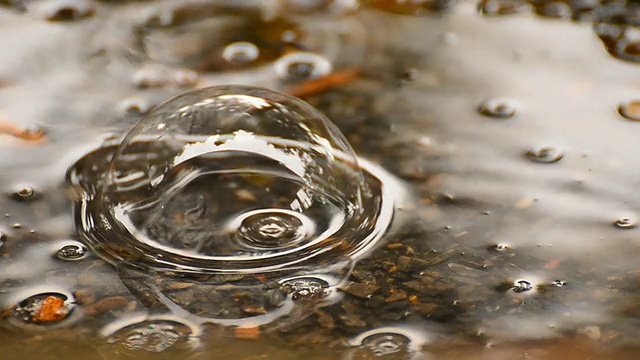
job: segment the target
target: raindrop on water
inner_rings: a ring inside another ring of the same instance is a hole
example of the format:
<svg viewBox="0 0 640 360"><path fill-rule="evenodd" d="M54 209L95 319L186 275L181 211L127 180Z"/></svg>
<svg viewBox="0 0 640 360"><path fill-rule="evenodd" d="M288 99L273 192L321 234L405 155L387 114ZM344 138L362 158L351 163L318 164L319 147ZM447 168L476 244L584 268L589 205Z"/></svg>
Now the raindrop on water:
<svg viewBox="0 0 640 360"><path fill-rule="evenodd" d="M518 293L522 293L530 291L534 288L532 283L526 280L517 280L513 282L512 290L513 292Z"/></svg>
<svg viewBox="0 0 640 360"><path fill-rule="evenodd" d="M526 158L534 162L541 163L554 163L560 161L563 157L563 153L556 148L552 147L540 147L538 148L532 149L526 152L525 155Z"/></svg>
<svg viewBox="0 0 640 360"><path fill-rule="evenodd" d="M248 42L235 42L228 45L223 49L222 56L225 60L231 63L242 64L250 63L258 58L260 54L260 50L255 44Z"/></svg>
<svg viewBox="0 0 640 360"><path fill-rule="evenodd" d="M408 15L421 16L434 12L440 12L447 11L453 8L456 2L455 0L414 0L410 1L402 0L368 0L362 2L368 5L388 12Z"/></svg>
<svg viewBox="0 0 640 360"><path fill-rule="evenodd" d="M274 64L274 69L278 77L284 80L297 81L313 79L328 75L332 70L332 64L325 58L317 54L309 52L292 52L278 59Z"/></svg>
<svg viewBox="0 0 640 360"><path fill-rule="evenodd" d="M500 243L488 247L490 248L488 249L499 252L504 252L510 250L510 246L506 244Z"/></svg>
<svg viewBox="0 0 640 360"><path fill-rule="evenodd" d="M483 14L488 15L507 15L520 13L529 11L531 7L527 1L523 0L483 0L478 3L478 8Z"/></svg>
<svg viewBox="0 0 640 360"><path fill-rule="evenodd" d="M422 348L427 340L423 329L418 330L416 329L404 328L384 327L368 331L359 335L355 339L350 340L350 344L355 347L348 355L348 360L362 360L375 358L388 359L401 359L406 360L415 359L423 359Z"/></svg>
<svg viewBox="0 0 640 360"><path fill-rule="evenodd" d="M81 232L95 252L109 261L135 259L138 266L198 273L244 273L299 269L301 264L318 267L341 263L368 249L379 239L391 220L393 201L382 195L382 184L375 175L362 170L350 146L334 125L316 110L300 100L260 88L231 86L208 88L189 92L156 107L131 129L115 151L109 169L97 174L81 173L86 167L81 161L71 171L70 179L82 182L81 187L86 190L87 206L82 206Z"/></svg>
<svg viewBox="0 0 640 360"><path fill-rule="evenodd" d="M327 296L329 292L329 284L325 281L318 278L302 277L284 281L281 285L284 291L292 294L292 298L293 300L323 297Z"/></svg>
<svg viewBox="0 0 640 360"><path fill-rule="evenodd" d="M137 322L126 319L123 321L117 321L107 326L102 332L107 338L107 342L116 347L122 347L122 349L109 349L110 352L123 352L128 355L134 357L138 351L145 351L158 353L179 345L186 347L185 350L189 350L195 344L191 344L199 332L199 329L177 320L160 318L156 319L151 318Z"/></svg>
<svg viewBox="0 0 640 360"><path fill-rule="evenodd" d="M29 11L33 11L46 19L50 21L73 21L82 19L91 16L95 11L94 6L90 1L86 0L43 0L45 1L35 2L29 5Z"/></svg>
<svg viewBox="0 0 640 360"><path fill-rule="evenodd" d="M20 201L29 201L33 200L37 198L36 193L33 187L29 185L22 185L24 186L19 186L17 189L12 192L10 196L13 200Z"/></svg>
<svg viewBox="0 0 640 360"><path fill-rule="evenodd" d="M510 118L514 116L516 112L516 106L511 101L504 99L493 99L482 102L478 107L478 111L483 115L490 117L503 119Z"/></svg>
<svg viewBox="0 0 640 360"><path fill-rule="evenodd" d="M640 121L640 100L630 100L620 104L618 107L618 113L626 119L633 121Z"/></svg>
<svg viewBox="0 0 640 360"><path fill-rule="evenodd" d="M55 254L58 259L69 261L75 261L83 259L87 256L87 251L86 247L82 244L78 242L69 242L71 243L66 243L59 247Z"/></svg>
<svg viewBox="0 0 640 360"><path fill-rule="evenodd" d="M632 219L625 217L613 221L613 225L616 227L622 229L632 229L636 227L637 225Z"/></svg>
<svg viewBox="0 0 640 360"><path fill-rule="evenodd" d="M593 28L595 32L601 40L606 50L615 58L632 62L640 62L640 5L634 2L613 2L611 3L597 7L594 12Z"/></svg>

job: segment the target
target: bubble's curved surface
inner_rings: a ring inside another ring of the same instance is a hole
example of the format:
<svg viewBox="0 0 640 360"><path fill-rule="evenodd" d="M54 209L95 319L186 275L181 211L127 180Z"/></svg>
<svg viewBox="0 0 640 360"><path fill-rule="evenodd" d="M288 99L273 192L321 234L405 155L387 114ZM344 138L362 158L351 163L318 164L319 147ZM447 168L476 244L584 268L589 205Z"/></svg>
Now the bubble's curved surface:
<svg viewBox="0 0 640 360"><path fill-rule="evenodd" d="M320 113L300 100L265 89L240 86L210 87L186 93L158 106L131 129L114 152L108 169L88 169L79 165L70 170L71 181L79 184L85 193L79 207L79 224L84 237L97 254L111 262L125 261L139 267L194 273L241 273L270 272L331 265L353 259L374 245L389 224L393 210L393 202L383 190L381 181L369 172L363 172L350 146L335 126Z"/></svg>

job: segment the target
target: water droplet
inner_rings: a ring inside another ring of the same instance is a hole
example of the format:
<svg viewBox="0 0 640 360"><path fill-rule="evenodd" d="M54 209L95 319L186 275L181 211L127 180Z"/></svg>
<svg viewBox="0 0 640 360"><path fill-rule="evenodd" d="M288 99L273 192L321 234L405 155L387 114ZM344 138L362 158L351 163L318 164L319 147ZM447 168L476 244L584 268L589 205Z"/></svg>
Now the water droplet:
<svg viewBox="0 0 640 360"><path fill-rule="evenodd" d="M81 161L72 168L69 179L84 183L80 186L87 192L87 206L81 206L83 220L78 225L88 244L105 259L115 261L113 254L124 254L139 266L186 272L227 273L267 272L286 269L299 271L301 265L317 267L340 263L368 249L379 239L391 220L393 201L382 193L382 184L376 176L361 168L350 146L334 125L316 110L302 101L264 89L240 86L203 88L177 97L155 108L131 129L116 149L109 169L95 174ZM95 164L89 155L86 161Z"/></svg>
<svg viewBox="0 0 640 360"><path fill-rule="evenodd" d="M62 260L71 261L75 261L83 259L87 256L87 251L86 247L82 244L78 242L70 242L62 245L56 252L56 257Z"/></svg>
<svg viewBox="0 0 640 360"><path fill-rule="evenodd" d="M478 7L481 12L486 15L507 15L521 13L530 11L531 7L527 1L523 0L483 0L478 3Z"/></svg>
<svg viewBox="0 0 640 360"><path fill-rule="evenodd" d="M562 280L553 280L555 281L551 282L551 285L555 287L563 287L567 285L566 281Z"/></svg>
<svg viewBox="0 0 640 360"><path fill-rule="evenodd" d="M510 246L502 243L498 243L489 247L489 249L494 251L501 252L509 251L510 250Z"/></svg>
<svg viewBox="0 0 640 360"><path fill-rule="evenodd" d="M633 62L640 62L640 40L637 35L640 30L640 5L634 2L614 2L598 7L594 10L594 22L593 29L603 43L606 50L615 58L622 60Z"/></svg>
<svg viewBox="0 0 640 360"><path fill-rule="evenodd" d="M122 347L119 349L110 348L111 352L115 351L122 352L130 356L136 356L137 351L145 351L157 353L162 352L170 348L174 348L180 345L186 350L193 348L192 344L196 337L199 333L199 329L194 326L172 319L157 318L143 319L134 318L117 321L107 326L102 332L105 337L107 337L107 342L113 344L114 347Z"/></svg>
<svg viewBox="0 0 640 360"><path fill-rule="evenodd" d="M258 58L260 54L260 50L255 44L248 42L235 42L228 45L223 49L222 56L225 60L231 63L242 64L250 63Z"/></svg>
<svg viewBox="0 0 640 360"><path fill-rule="evenodd" d="M513 282L512 291L519 294L522 293L530 291L534 288L532 283L526 280L517 280Z"/></svg>
<svg viewBox="0 0 640 360"><path fill-rule="evenodd" d="M199 81L199 77L198 73L193 70L185 68L180 68L173 71L173 79L176 85L183 87L191 87L197 85L198 81Z"/></svg>
<svg viewBox="0 0 640 360"><path fill-rule="evenodd" d="M326 281L319 278L304 277L284 281L281 285L283 290L287 293L292 294L292 298L293 300L323 297L327 296L329 292L329 285Z"/></svg>
<svg viewBox="0 0 640 360"><path fill-rule="evenodd" d="M28 185L21 185L23 186L19 186L11 193L10 197L14 200L19 201L29 201L33 200L37 198L36 193L32 186Z"/></svg>
<svg viewBox="0 0 640 360"><path fill-rule="evenodd" d="M132 97L125 99L118 103L117 107L118 111L121 115L141 115L146 113L150 110L151 106L149 102L139 97Z"/></svg>
<svg viewBox="0 0 640 360"><path fill-rule="evenodd" d="M285 80L297 81L313 79L328 75L332 70L332 64L325 58L317 54L308 52L292 52L278 59L274 64L275 71L278 77Z"/></svg>
<svg viewBox="0 0 640 360"><path fill-rule="evenodd" d="M545 3L536 8L536 13L541 16L549 18L567 19L571 19L573 13L571 7L567 3L559 1L554 1Z"/></svg>
<svg viewBox="0 0 640 360"><path fill-rule="evenodd" d="M414 0L410 1L402 0L368 0L363 2L363 3L383 11L400 14L418 16L423 16L428 14L447 11L453 8L456 2L455 0Z"/></svg>
<svg viewBox="0 0 640 360"><path fill-rule="evenodd" d="M636 228L637 225L632 219L625 217L615 220L613 224L613 225L618 228L625 229L631 229Z"/></svg>
<svg viewBox="0 0 640 360"><path fill-rule="evenodd" d="M287 11L291 11L299 13L303 13L316 14L323 11L336 14L340 14L357 9L359 4L357 0L285 0L284 5Z"/></svg>
<svg viewBox="0 0 640 360"><path fill-rule="evenodd" d="M82 19L93 15L95 10L93 5L90 1L84 0L46 0L42 1L36 2L29 4L29 11L33 11L46 19L50 21L73 21Z"/></svg>
<svg viewBox="0 0 640 360"><path fill-rule="evenodd" d="M559 150L553 147L539 147L541 148L531 149L525 153L526 158L534 162L541 163L554 163L560 161L563 157L563 153Z"/></svg>
<svg viewBox="0 0 640 360"><path fill-rule="evenodd" d="M510 118L514 116L516 111L516 106L511 101L504 99L493 99L482 102L478 107L478 111L483 115L490 117L503 119Z"/></svg>
<svg viewBox="0 0 640 360"><path fill-rule="evenodd" d="M625 118L632 121L640 121L640 100L630 100L620 104L618 107L618 113Z"/></svg>
<svg viewBox="0 0 640 360"><path fill-rule="evenodd" d="M273 250L296 246L299 243L315 235L315 224L311 219L298 212L278 209L263 209L246 213L235 219L230 225L230 231L236 233L240 241L246 244L251 248L261 248Z"/></svg>
<svg viewBox="0 0 640 360"><path fill-rule="evenodd" d="M73 310L73 300L70 295L56 292L48 292L46 293L39 293L28 297L18 303L14 310L16 317L23 322L31 324L50 324L59 322L67 318Z"/></svg>

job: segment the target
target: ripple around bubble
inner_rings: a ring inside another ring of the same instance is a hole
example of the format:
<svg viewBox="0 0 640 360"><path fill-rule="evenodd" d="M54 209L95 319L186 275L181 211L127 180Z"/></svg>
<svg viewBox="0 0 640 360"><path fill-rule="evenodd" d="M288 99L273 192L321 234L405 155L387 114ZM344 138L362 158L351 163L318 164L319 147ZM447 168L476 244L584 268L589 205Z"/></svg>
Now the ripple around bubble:
<svg viewBox="0 0 640 360"><path fill-rule="evenodd" d="M366 162L358 162L350 146L334 125L316 110L300 100L265 89L241 86L224 86L191 91L158 106L133 127L118 145L112 144L101 154L91 154L76 164L68 174L70 180L85 192L78 206L78 225L89 246L100 256L111 262L126 261L137 267L192 273L216 274L270 272L294 271L311 267L328 267L350 261L375 245L389 225L393 214L394 202L376 167ZM100 165L96 171L94 156L112 160L109 166Z"/></svg>

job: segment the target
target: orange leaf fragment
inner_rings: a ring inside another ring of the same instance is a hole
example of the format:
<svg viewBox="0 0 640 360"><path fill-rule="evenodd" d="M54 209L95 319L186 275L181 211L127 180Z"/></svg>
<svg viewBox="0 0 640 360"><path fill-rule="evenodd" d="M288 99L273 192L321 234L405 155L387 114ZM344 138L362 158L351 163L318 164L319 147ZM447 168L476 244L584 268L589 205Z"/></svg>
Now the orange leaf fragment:
<svg viewBox="0 0 640 360"><path fill-rule="evenodd" d="M257 340L260 336L260 330L259 326L255 326L253 327L243 327L235 328L234 330L234 334L236 338L241 339Z"/></svg>
<svg viewBox="0 0 640 360"><path fill-rule="evenodd" d="M43 300L42 305L40 309L33 317L33 321L42 323L47 322L51 322L63 320L68 315L68 311L65 308L63 300L55 296L48 296Z"/></svg>
<svg viewBox="0 0 640 360"><path fill-rule="evenodd" d="M333 88L352 82L358 77L360 73L359 69L354 68L341 71L335 72L323 77L307 81L293 86L286 91L290 95L301 98L310 96L327 91Z"/></svg>
<svg viewBox="0 0 640 360"><path fill-rule="evenodd" d="M547 269L554 269L558 268L561 262L560 260L552 260L544 265L544 268Z"/></svg>

